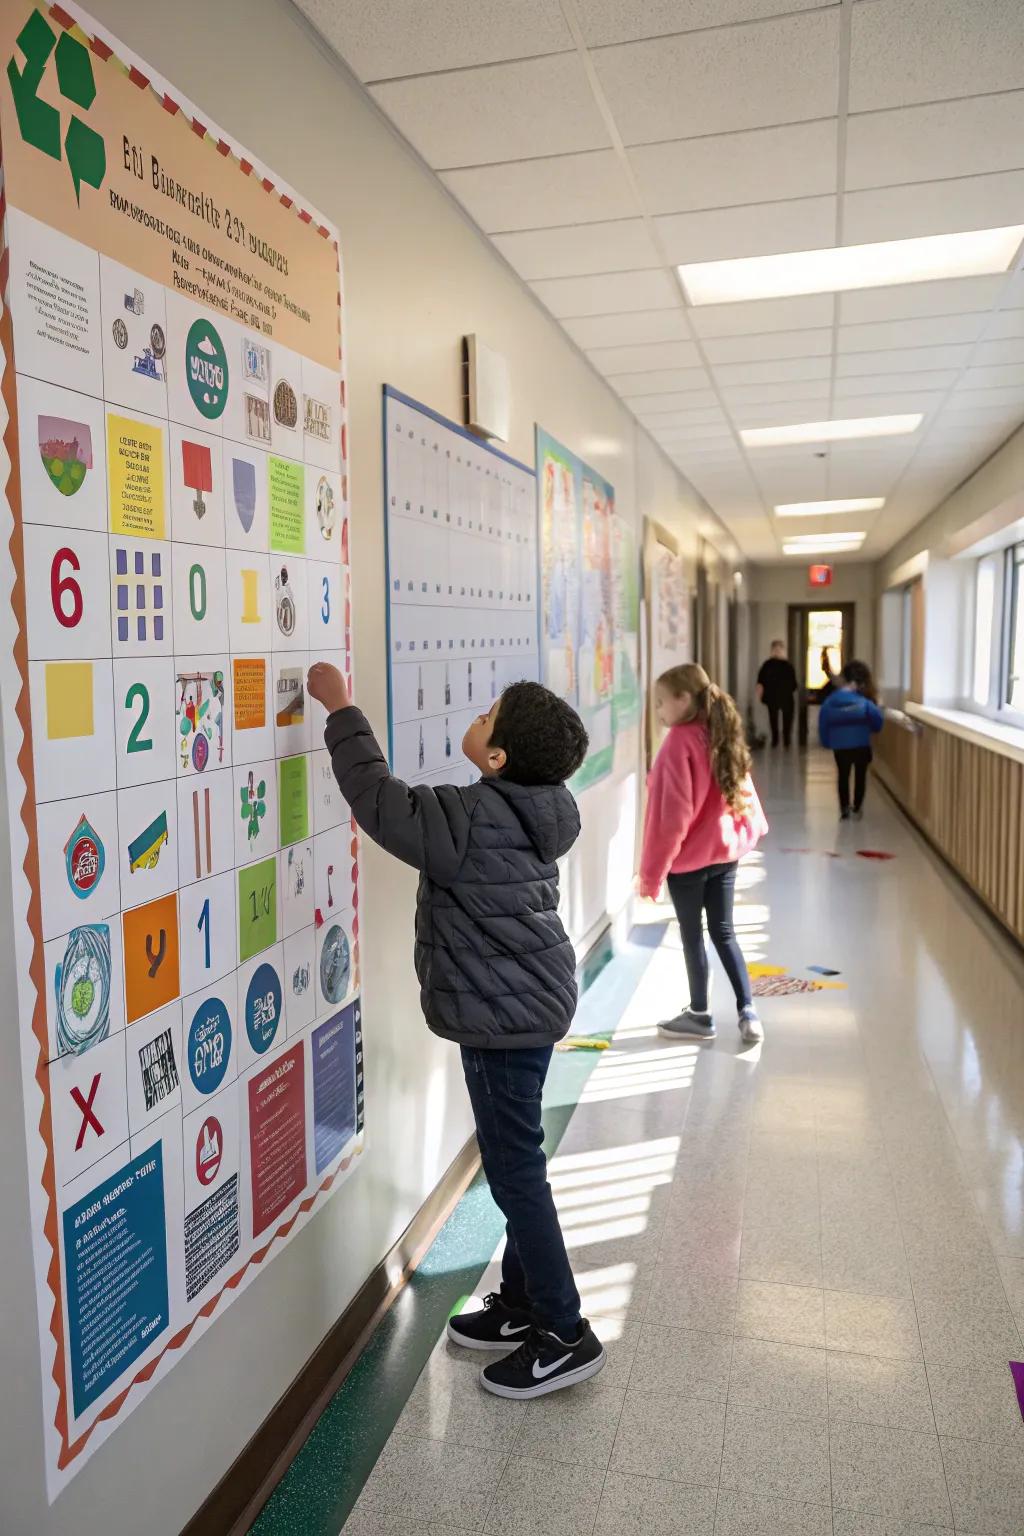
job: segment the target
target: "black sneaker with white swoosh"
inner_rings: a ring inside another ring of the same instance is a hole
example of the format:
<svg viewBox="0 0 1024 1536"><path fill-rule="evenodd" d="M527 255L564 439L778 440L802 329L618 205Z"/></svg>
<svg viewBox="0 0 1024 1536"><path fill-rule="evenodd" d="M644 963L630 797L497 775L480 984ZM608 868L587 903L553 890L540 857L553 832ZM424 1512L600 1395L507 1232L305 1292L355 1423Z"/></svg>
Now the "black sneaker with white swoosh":
<svg viewBox="0 0 1024 1536"><path fill-rule="evenodd" d="M606 1352L585 1319L579 1338L573 1343L539 1327L534 1327L520 1347L511 1355L486 1367L481 1374L481 1384L491 1394L510 1399L532 1399L576 1385L598 1374L606 1363Z"/></svg>
<svg viewBox="0 0 1024 1536"><path fill-rule="evenodd" d="M516 1350L529 1333L532 1325L532 1319L529 1311L508 1307L498 1294L492 1293L484 1298L484 1309L450 1318L447 1329L447 1335L450 1341L464 1348L493 1352Z"/></svg>

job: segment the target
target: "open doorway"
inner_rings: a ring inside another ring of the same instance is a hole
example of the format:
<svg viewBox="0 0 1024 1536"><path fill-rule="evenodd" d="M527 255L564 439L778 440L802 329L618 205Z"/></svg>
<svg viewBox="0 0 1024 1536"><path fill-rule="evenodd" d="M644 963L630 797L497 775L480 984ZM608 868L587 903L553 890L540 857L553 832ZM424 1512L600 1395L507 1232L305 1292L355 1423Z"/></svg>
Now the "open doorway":
<svg viewBox="0 0 1024 1536"><path fill-rule="evenodd" d="M799 689L798 737L801 744L806 744L808 733L807 717L808 705L819 703L829 675L836 676L854 655L855 604L809 605L793 604L788 607L788 642L790 655L797 673Z"/></svg>

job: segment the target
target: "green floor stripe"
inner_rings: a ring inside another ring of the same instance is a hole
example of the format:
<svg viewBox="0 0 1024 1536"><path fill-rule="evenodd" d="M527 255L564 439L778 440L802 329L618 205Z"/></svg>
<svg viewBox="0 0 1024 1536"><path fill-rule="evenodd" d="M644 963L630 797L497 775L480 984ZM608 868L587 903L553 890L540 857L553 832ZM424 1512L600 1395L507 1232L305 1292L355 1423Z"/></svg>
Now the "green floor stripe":
<svg viewBox="0 0 1024 1536"><path fill-rule="evenodd" d="M338 1536L403 1409L449 1317L473 1294L502 1236L504 1222L481 1175L470 1186L318 1422L251 1529L251 1536ZM597 975L582 1001L574 1029L578 1033L609 1038L654 951L632 943ZM591 1072L601 1059L602 1052L578 1051L555 1055L546 1087L544 1113L545 1149L551 1157L559 1145Z"/></svg>

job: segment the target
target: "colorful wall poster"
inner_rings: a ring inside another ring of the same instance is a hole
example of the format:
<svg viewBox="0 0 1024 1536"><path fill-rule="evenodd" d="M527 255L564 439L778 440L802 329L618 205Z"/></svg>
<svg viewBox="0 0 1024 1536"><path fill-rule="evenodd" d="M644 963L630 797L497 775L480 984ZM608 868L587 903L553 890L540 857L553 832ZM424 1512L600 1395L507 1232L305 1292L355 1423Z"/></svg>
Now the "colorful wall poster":
<svg viewBox="0 0 1024 1536"><path fill-rule="evenodd" d="M76 5L36 9L27 1L3 7L0 113L6 205L1 270L0 359L12 467L0 505L0 579L12 597L0 616L0 666L13 872L16 1003L7 1014L21 1038L45 1417L45 1465L51 1499L338 1186L363 1147L356 834L322 746L323 711L304 695L309 661L323 656L350 671L350 577L339 234ZM316 1033L345 1017L344 1068Z"/></svg>
<svg viewBox="0 0 1024 1536"><path fill-rule="evenodd" d="M639 559L633 527L623 518L616 516L611 519L611 529L615 651L614 672L614 718L616 735L639 722L641 710L639 640L640 620Z"/></svg>
<svg viewBox="0 0 1024 1536"><path fill-rule="evenodd" d="M649 700L648 705L648 757L652 761L663 734L654 710L654 690L658 677L671 668L694 660L691 631L691 596L687 586L684 558L674 537L649 519L645 524L645 580L647 595Z"/></svg>
<svg viewBox="0 0 1024 1536"><path fill-rule="evenodd" d="M590 736L590 752L570 787L578 793L612 771L615 727L614 710L616 653L613 556L614 490L602 477L537 426L536 449L539 498L542 611L542 680L577 708Z"/></svg>
<svg viewBox="0 0 1024 1536"><path fill-rule="evenodd" d="M486 714L508 684L539 678L536 509L534 472L432 411L386 386L384 404L389 660L389 741L393 771L408 783L470 784L480 775L462 756L461 745L467 727L477 715Z"/></svg>

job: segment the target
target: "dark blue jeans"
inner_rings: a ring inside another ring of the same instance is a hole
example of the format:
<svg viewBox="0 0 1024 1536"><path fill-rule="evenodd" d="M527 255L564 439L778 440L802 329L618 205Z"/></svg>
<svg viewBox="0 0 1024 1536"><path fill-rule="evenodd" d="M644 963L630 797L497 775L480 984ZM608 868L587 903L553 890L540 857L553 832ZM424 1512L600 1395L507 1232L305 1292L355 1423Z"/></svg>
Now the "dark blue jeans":
<svg viewBox="0 0 1024 1536"><path fill-rule="evenodd" d="M503 1261L501 1295L508 1306L529 1310L537 1323L570 1341L578 1335L581 1320L580 1303L547 1176L541 1120L542 1091L552 1056L552 1048L480 1049L462 1048L462 1059L476 1126L483 1167L494 1199L507 1221L507 1238Z"/></svg>
<svg viewBox="0 0 1024 1536"><path fill-rule="evenodd" d="M703 913L707 912L708 934L721 960L734 993L738 1010L752 1003L747 967L737 942L733 925L733 908L737 863L710 865L697 871L668 875L667 885L679 923L690 992L690 1007L697 1012L706 1012L708 1007L709 967L703 932Z"/></svg>

